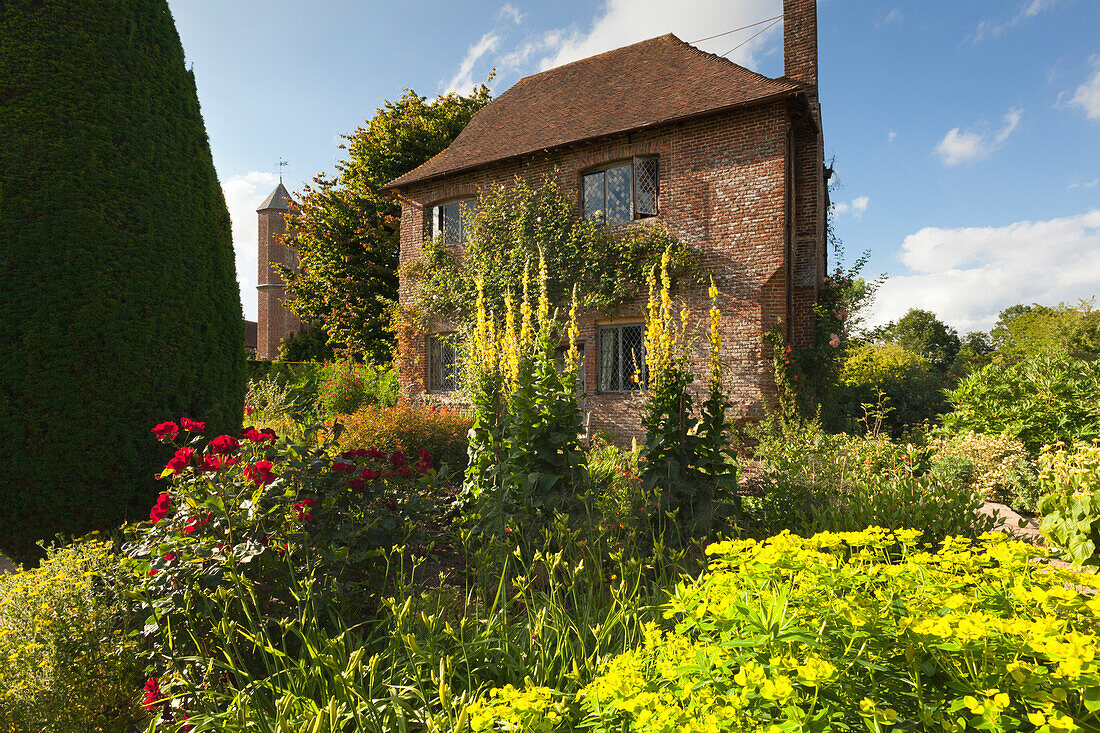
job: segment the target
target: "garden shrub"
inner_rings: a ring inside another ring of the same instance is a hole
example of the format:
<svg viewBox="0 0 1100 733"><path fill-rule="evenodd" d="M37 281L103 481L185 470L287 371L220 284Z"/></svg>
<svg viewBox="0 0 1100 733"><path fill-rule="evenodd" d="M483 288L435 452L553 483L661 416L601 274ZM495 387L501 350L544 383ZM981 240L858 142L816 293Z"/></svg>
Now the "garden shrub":
<svg viewBox="0 0 1100 733"><path fill-rule="evenodd" d="M339 418L343 428L339 438L340 446L346 449L361 448L375 448L388 452L401 450L414 455L421 449L427 450L441 466L447 466L449 475L464 470L467 462L467 435L472 421L464 413L454 408L432 404L419 404L401 402L393 406L373 406L363 407L354 413Z"/></svg>
<svg viewBox="0 0 1100 733"><path fill-rule="evenodd" d="M1100 437L1100 361L1079 361L1066 356L1050 357L1041 356L1008 365L991 364L969 375L947 396L954 410L941 417L945 432L958 435L973 432L989 435L1006 434L1021 441L1034 457L1042 446L1057 443L1089 442Z"/></svg>
<svg viewBox="0 0 1100 733"><path fill-rule="evenodd" d="M301 443L281 439L271 430L247 429L239 436L221 435L203 444L201 423L161 424L153 430L162 441L173 444L177 451L161 475L170 482L149 513L150 522L131 527L132 541L125 547L138 584L135 592L152 646L151 666L159 672L149 683L156 693L147 707L166 722L182 720L202 686L224 684L210 665L225 658L254 674L267 657L247 641L249 634L271 633L265 625L306 612L322 622L322 607L361 615L365 598L383 584L384 551L409 539L414 520L431 504L435 461L428 452L387 454L376 449L352 449L331 458L332 440L316 441L317 429L303 428ZM314 605L300 606L306 588ZM296 643L275 633L279 644Z"/></svg>
<svg viewBox="0 0 1100 733"><path fill-rule="evenodd" d="M1039 527L1048 542L1062 549L1074 564L1100 570L1100 442L1092 444L1079 444L1069 448L1060 445L1044 447L1039 456L1039 485L1045 493L1039 503L1040 512L1045 515Z"/></svg>
<svg viewBox="0 0 1100 733"><path fill-rule="evenodd" d="M238 430L245 388L244 325L227 209L213 163L195 88L166 0L55 1L14 0L0 4L0 110L3 243L0 258L0 308L4 325L0 332L0 496L7 518L0 543L4 552L24 562L42 556L36 540L115 527L139 515L156 489L151 477L164 458L159 446L147 444L147 425L186 413L227 430Z"/></svg>
<svg viewBox="0 0 1100 733"><path fill-rule="evenodd" d="M0 576L0 679L0 732L49 730L58 733L123 733L143 717L137 701L143 666L137 641L130 636L126 602L122 599L123 575L111 544L90 537L60 548L48 548L46 559L35 569Z"/></svg>
<svg viewBox="0 0 1100 733"><path fill-rule="evenodd" d="M564 709L573 714L561 727L606 733L696 730L715 731L1020 731L1095 730L1100 723L1099 597L1078 589L1089 578L1033 561L1044 551L997 533L978 541L950 537L936 553L918 548L918 530L887 531L873 528L857 533L823 533L806 540L786 533L761 543L750 540L718 542L707 549L714 557L708 573L678 585L664 609L664 623L647 625L643 642L608 662L604 672L575 695L547 694L534 679L517 692L490 691L476 707L482 729L549 732ZM523 703L511 711L498 702L506 697ZM526 728L501 724L518 720L536 724Z"/></svg>
<svg viewBox="0 0 1100 733"><path fill-rule="evenodd" d="M392 406L396 404L398 396L398 385L395 371L389 366L379 366L367 364L359 364L349 361L326 363L319 374L319 397L321 405L326 414L331 416L351 414L363 406L377 405Z"/></svg>
<svg viewBox="0 0 1100 733"><path fill-rule="evenodd" d="M879 411L880 423L877 428L895 437L903 436L907 428L934 419L949 408L943 392L948 385L946 377L923 356L894 343L856 345L845 358L835 398L841 411L847 418L844 428L851 430L862 424L864 428L874 432L876 427L868 424L867 412Z"/></svg>
<svg viewBox="0 0 1100 733"><path fill-rule="evenodd" d="M1038 508L1039 493L1035 464L1021 441L1008 436L991 436L970 432L962 435L937 437L931 443L933 470L939 467L943 470L950 461L970 463L972 473L971 478L976 489L988 500L1008 504L1018 511L1035 512Z"/></svg>

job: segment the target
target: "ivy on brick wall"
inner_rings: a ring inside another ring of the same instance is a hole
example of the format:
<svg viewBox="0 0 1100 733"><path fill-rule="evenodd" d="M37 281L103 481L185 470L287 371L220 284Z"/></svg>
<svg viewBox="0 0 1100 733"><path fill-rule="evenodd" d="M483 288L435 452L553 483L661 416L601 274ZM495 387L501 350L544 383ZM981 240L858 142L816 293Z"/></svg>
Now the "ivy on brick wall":
<svg viewBox="0 0 1100 733"><path fill-rule="evenodd" d="M582 308L613 315L617 308L639 297L652 267L666 250L670 251L672 276L701 282L704 273L693 249L675 240L658 222L633 223L616 227L604 226L599 220L585 219L572 197L548 177L535 186L521 180L481 194L477 216L470 216L468 241L460 247L433 240L425 243L422 257L404 264L401 272L411 282L412 297L398 317L421 327L436 318L460 325L469 321L474 312L479 278L484 284L485 304L491 312L503 313L506 293L520 294L525 269L536 272L541 252L548 268L548 293L553 306L566 308L575 285Z"/></svg>

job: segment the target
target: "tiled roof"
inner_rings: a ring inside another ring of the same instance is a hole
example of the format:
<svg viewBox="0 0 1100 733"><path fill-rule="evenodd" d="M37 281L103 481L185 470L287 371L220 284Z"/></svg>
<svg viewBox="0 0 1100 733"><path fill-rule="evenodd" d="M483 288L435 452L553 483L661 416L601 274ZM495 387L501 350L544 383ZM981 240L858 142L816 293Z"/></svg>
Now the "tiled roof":
<svg viewBox="0 0 1100 733"><path fill-rule="evenodd" d="M277 187L264 201L258 208L257 211L274 209L279 210L289 210L290 195L280 180Z"/></svg>
<svg viewBox="0 0 1100 733"><path fill-rule="evenodd" d="M772 79L750 71L724 58L699 50L671 33L525 77L477 113L449 147L423 165L389 183L386 188L395 188L504 159L610 134L627 132L799 93L801 86L786 79Z"/></svg>

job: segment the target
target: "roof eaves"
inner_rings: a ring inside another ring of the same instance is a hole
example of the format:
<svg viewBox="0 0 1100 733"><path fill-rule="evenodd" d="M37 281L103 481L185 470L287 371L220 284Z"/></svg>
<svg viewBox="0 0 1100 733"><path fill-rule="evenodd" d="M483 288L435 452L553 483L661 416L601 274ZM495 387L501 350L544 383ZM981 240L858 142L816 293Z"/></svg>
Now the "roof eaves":
<svg viewBox="0 0 1100 733"><path fill-rule="evenodd" d="M797 85L789 89L726 106L665 119L564 142L548 147L532 149L432 173L426 176L402 180L426 165L430 161L384 185L382 191L394 191L410 185L432 181L440 178L470 171L490 164L503 162L580 143L589 142L616 135L628 134L666 125L675 124L712 115L720 114L740 109L759 106L793 97L805 95L805 90Z"/></svg>

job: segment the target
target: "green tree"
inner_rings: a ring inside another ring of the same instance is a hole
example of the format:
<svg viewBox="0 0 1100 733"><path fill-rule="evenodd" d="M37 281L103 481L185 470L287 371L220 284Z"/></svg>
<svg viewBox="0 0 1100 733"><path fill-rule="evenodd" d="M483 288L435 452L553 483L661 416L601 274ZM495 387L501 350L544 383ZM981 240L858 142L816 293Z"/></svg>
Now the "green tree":
<svg viewBox="0 0 1100 733"><path fill-rule="evenodd" d="M931 311L916 308L912 308L897 322L891 322L871 332L870 336L874 341L897 344L907 350L921 355L935 368L944 373L953 364L962 344L956 331L945 324Z"/></svg>
<svg viewBox="0 0 1100 733"><path fill-rule="evenodd" d="M146 519L155 487L153 476L168 457L149 432L152 425L184 416L208 422L208 430L239 430L245 387L244 328L227 211L216 175L191 73L186 70L182 48L166 0L9 0L0 4L0 183L0 355L0 500L6 516L0 546L23 561L37 557L36 539L117 526L120 521Z"/></svg>
<svg viewBox="0 0 1100 733"><path fill-rule="evenodd" d="M292 298L287 303L304 320L323 327L330 344L350 356L365 358L379 363L390 360L394 342L389 316L397 298L398 234L401 212L399 203L381 189L385 184L422 164L447 147L477 111L490 102L489 90L482 84L469 95L446 94L430 102L409 89L397 102L387 102L365 125L345 137L347 157L336 164L336 176L317 175L296 201L300 213L289 215L287 244L297 249L300 265L297 272L281 268Z"/></svg>
<svg viewBox="0 0 1100 733"><path fill-rule="evenodd" d="M1065 355L1075 359L1093 360L1100 356L1100 311L1095 310L1091 299L1080 301L1075 307L1062 303L1054 307L1038 305L1014 305L1002 311L991 333L992 342L1002 360L1012 363L1040 356L1053 357Z"/></svg>

